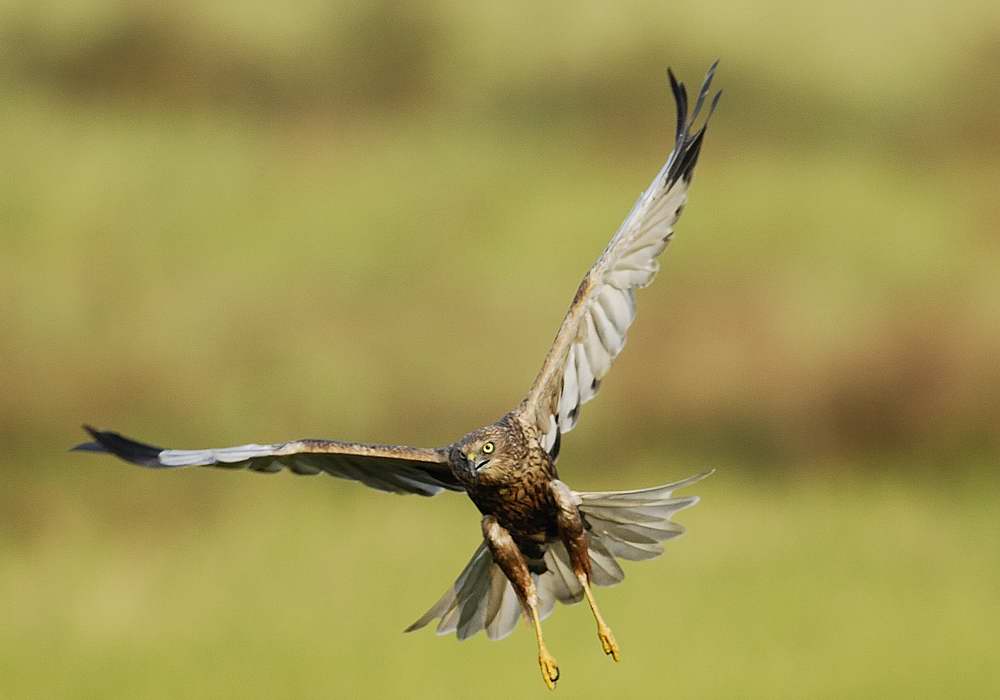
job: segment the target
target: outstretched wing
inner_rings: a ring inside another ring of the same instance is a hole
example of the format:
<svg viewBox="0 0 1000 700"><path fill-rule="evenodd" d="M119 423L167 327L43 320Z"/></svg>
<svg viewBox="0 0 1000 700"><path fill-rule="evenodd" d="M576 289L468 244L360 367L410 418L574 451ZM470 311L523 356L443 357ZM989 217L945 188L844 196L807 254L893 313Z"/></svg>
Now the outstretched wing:
<svg viewBox="0 0 1000 700"><path fill-rule="evenodd" d="M557 455L560 435L574 428L581 405L594 398L613 361L623 348L627 331L635 316L635 291L651 283L660 266L657 259L672 238L674 224L682 211L708 122L721 94L714 94L704 124L694 131L694 125L709 93L717 62L709 69L690 116L685 87L668 71L669 78L678 113L675 145L665 164L648 189L641 194L631 212L580 285L537 377L517 412L541 432L544 446L553 456Z"/></svg>
<svg viewBox="0 0 1000 700"><path fill-rule="evenodd" d="M187 450L164 449L137 442L114 432L100 431L83 426L95 441L75 446L73 450L109 453L131 463L150 468L172 468L196 466L209 466L272 473L287 469L298 475L330 474L337 477L355 480L373 488L384 491L432 496L444 489L459 491L464 489L453 475L448 465L447 450L364 444L311 439L264 445L253 444L215 449Z"/></svg>

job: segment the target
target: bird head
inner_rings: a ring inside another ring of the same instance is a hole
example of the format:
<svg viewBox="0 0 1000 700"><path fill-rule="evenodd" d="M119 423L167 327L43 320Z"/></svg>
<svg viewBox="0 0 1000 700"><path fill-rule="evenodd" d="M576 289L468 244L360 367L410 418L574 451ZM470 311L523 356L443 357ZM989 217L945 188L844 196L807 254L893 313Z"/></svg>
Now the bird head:
<svg viewBox="0 0 1000 700"><path fill-rule="evenodd" d="M456 470L466 481L477 482L503 464L507 453L508 436L500 427L493 425L475 431L465 436L451 448L450 458Z"/></svg>

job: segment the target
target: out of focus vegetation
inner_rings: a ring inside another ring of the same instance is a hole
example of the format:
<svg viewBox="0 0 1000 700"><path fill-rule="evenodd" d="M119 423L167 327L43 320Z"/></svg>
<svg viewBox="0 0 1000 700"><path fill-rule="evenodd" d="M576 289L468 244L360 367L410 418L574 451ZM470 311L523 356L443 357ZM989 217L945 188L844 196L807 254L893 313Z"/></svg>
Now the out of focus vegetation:
<svg viewBox="0 0 1000 700"><path fill-rule="evenodd" d="M725 93L702 155L693 194L656 286L642 293L628 348L563 449L562 476L578 488L621 488L664 482L714 464L721 472L697 489L707 500L684 518L693 530L663 561L632 568L626 586L600 595L626 655L618 669L601 659L585 609L560 610L547 626L569 693L703 697L981 696L1000 687L993 644L1000 573L996 464L1000 448L1000 197L1000 4L976 0L951 3L629 2L547 10L532 4L73 2L0 3L0 156L9 175L0 181L0 421L5 485L0 494L0 689L2 697L427 696L541 691L528 636L462 645L396 634L457 575L478 534L475 511L460 499L395 499L342 482L214 473L153 474L63 452L84 420L177 447L315 436L435 445L499 416L527 389L578 281L669 151L674 115L663 74L668 64L693 88L716 56Z"/></svg>

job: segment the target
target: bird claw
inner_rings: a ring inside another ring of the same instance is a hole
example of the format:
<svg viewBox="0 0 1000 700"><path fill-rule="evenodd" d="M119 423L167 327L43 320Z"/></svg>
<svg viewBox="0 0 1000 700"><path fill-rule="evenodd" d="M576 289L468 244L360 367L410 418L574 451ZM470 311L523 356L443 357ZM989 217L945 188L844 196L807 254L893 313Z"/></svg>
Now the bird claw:
<svg viewBox="0 0 1000 700"><path fill-rule="evenodd" d="M543 648L539 653L538 659L539 665L545 684L550 690L554 690L561 674L555 659Z"/></svg>
<svg viewBox="0 0 1000 700"><path fill-rule="evenodd" d="M599 628L598 633L604 653L612 657L615 662L620 662L620 649L610 628L603 626Z"/></svg>

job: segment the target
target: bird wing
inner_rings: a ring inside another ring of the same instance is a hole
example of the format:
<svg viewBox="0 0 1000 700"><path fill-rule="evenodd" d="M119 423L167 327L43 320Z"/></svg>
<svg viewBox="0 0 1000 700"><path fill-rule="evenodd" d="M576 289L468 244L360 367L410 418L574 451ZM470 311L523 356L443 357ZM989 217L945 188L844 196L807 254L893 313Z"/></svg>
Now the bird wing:
<svg viewBox="0 0 1000 700"><path fill-rule="evenodd" d="M97 430L88 426L83 427L95 441L76 446L72 450L109 453L131 463L150 468L175 468L195 466L209 466L272 473L287 469L298 475L312 475L323 473L342 478L355 480L373 488L389 492L433 496L445 489L456 491L465 490L452 474L448 463L447 450L356 443L310 439L271 444L252 444L223 448L191 450L164 449L137 442L114 432Z"/></svg>
<svg viewBox="0 0 1000 700"><path fill-rule="evenodd" d="M555 457L558 452L560 436L574 427L581 405L593 398L612 363L624 346L626 333L635 316L635 291L651 283L660 266L657 259L671 239L674 225L682 211L708 122L721 94L715 93L704 122L696 131L694 125L709 93L717 62L709 69L689 117L686 89L668 70L669 80L678 111L675 145L665 164L647 190L642 193L626 219L580 285L543 364L528 394L516 411L524 421L538 428L544 447Z"/></svg>

